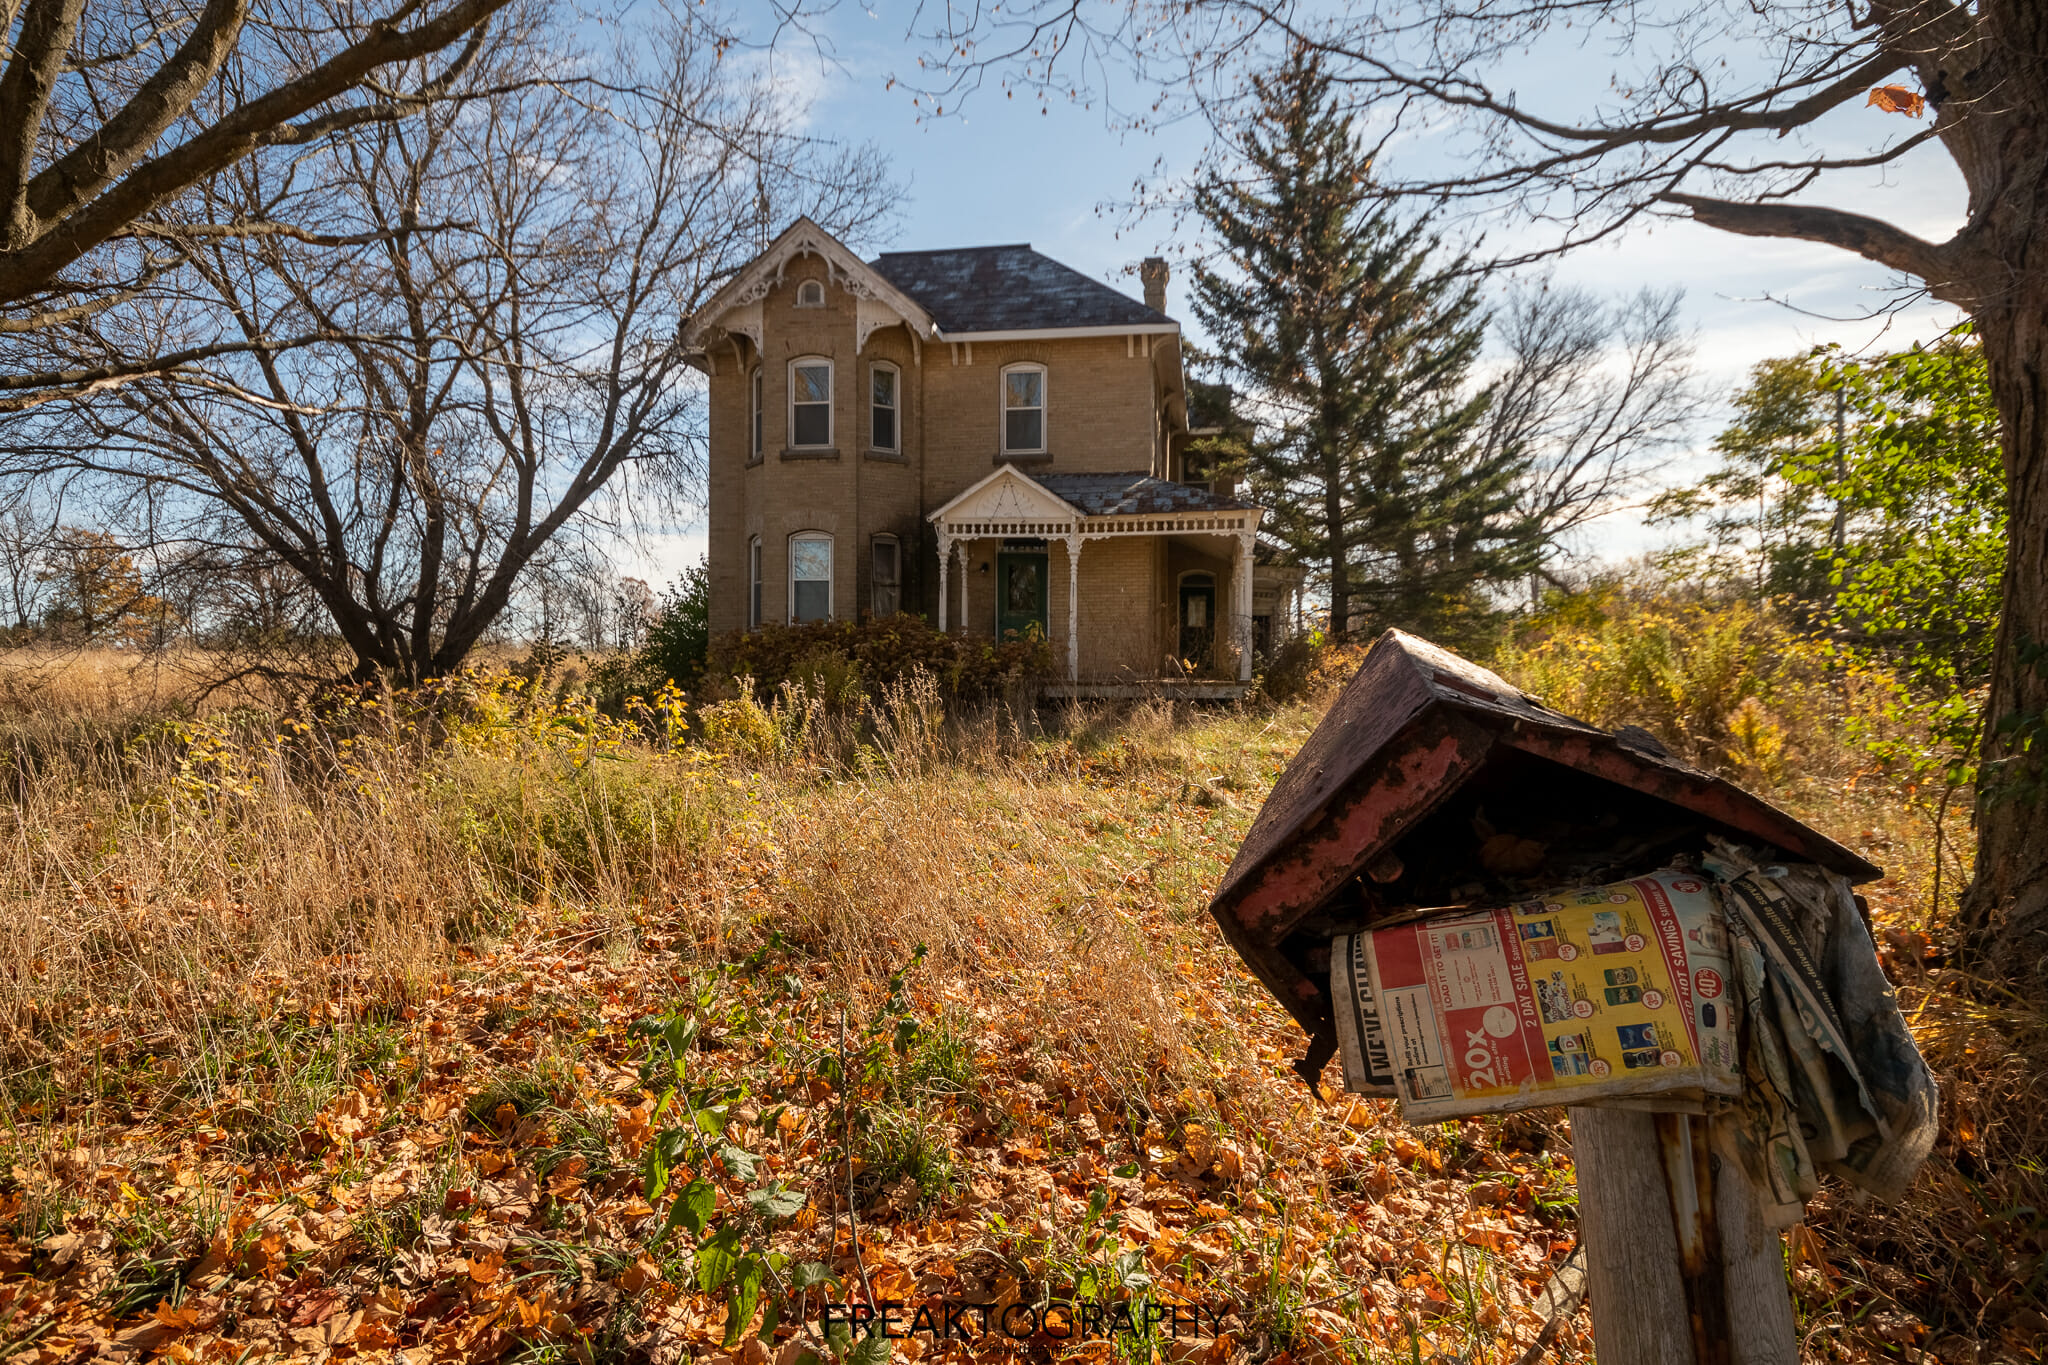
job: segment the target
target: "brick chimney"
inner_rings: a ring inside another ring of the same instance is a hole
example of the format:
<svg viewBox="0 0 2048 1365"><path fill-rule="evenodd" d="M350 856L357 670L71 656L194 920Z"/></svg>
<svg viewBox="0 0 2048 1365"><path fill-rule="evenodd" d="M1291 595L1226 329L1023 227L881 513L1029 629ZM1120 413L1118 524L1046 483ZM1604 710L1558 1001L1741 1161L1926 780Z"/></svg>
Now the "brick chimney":
<svg viewBox="0 0 2048 1365"><path fill-rule="evenodd" d="M1166 288L1170 273L1167 261L1158 255L1143 259L1139 272L1143 287L1143 295L1146 306L1163 314L1166 310Z"/></svg>

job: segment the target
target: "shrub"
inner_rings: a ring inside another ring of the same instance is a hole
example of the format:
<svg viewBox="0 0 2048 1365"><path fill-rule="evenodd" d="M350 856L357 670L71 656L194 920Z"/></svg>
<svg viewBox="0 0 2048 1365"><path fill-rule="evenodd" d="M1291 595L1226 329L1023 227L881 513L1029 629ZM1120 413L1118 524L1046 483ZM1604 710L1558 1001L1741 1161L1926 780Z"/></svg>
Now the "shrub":
<svg viewBox="0 0 2048 1365"><path fill-rule="evenodd" d="M1721 603L1632 596L1613 588L1556 598L1527 620L1494 659L1495 669L1559 711L1608 728L1632 724L1648 729L1689 763L1770 785L1793 769L1793 755L1850 757L1844 744L1864 737L1859 692L1870 692L1873 679L1846 667L1824 642L1793 628L1773 610L1741 600Z"/></svg>
<svg viewBox="0 0 2048 1365"><path fill-rule="evenodd" d="M1344 685L1356 672L1367 650L1367 642L1335 642L1319 630L1299 635L1284 642L1267 663L1261 675L1264 695L1280 703L1316 699Z"/></svg>
<svg viewBox="0 0 2048 1365"><path fill-rule="evenodd" d="M694 687L702 677L709 657L708 568L702 560L679 576L666 590L660 613L648 628L646 642L639 654L644 671L669 680L684 688Z"/></svg>
<svg viewBox="0 0 2048 1365"><path fill-rule="evenodd" d="M786 684L795 684L829 705L878 700L887 689L902 686L920 668L934 678L943 697L953 701L989 701L1021 684L1051 675L1054 664L1051 648L1042 638L995 641L935 631L919 617L902 614L887 617L764 626L750 632L735 632L712 642L710 674L749 687L758 700L771 702Z"/></svg>

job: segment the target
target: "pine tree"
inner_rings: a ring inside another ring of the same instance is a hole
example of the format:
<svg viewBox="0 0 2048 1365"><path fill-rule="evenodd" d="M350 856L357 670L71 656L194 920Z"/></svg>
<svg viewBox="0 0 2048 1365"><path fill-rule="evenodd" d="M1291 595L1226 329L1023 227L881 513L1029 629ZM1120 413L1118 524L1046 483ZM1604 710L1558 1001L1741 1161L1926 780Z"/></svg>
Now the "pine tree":
<svg viewBox="0 0 2048 1365"><path fill-rule="evenodd" d="M1284 65L1255 79L1262 117L1245 134L1245 174L1210 179L1195 189L1194 206L1222 247L1218 260L1195 268L1194 310L1216 342L1215 362L1258 407L1263 431L1246 456L1249 483L1269 512L1265 528L1310 565L1326 568L1333 634L1392 625L1455 638L1485 609L1485 586L1529 573L1543 538L1536 524L1517 510L1516 488L1527 459L1475 438L1489 398L1468 383L1487 325L1466 257L1446 259L1429 215L1403 217L1375 186L1370 165L1315 53L1297 49Z"/></svg>

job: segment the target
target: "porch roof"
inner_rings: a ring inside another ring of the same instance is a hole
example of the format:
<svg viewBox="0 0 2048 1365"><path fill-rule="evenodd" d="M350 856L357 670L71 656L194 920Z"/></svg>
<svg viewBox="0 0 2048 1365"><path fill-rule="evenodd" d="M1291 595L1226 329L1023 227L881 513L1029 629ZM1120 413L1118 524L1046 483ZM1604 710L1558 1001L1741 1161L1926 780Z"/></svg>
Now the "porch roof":
<svg viewBox="0 0 2048 1365"><path fill-rule="evenodd" d="M1253 505L1198 488L1165 480L1140 471L1096 474L1048 474L1035 477L1038 484L1089 517L1133 516L1179 512L1232 511L1251 510Z"/></svg>
<svg viewBox="0 0 2048 1365"><path fill-rule="evenodd" d="M1200 533L1249 536L1263 513L1254 505L1140 472L1030 475L1008 463L967 488L928 516L943 536L1019 535L1042 536Z"/></svg>

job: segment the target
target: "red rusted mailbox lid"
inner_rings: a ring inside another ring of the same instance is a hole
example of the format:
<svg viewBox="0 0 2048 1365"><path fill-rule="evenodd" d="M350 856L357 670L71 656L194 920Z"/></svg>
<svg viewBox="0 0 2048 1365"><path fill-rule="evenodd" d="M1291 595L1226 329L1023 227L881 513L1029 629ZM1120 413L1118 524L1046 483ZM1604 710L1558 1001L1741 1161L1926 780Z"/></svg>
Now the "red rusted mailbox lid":
<svg viewBox="0 0 2048 1365"><path fill-rule="evenodd" d="M1650 871L1715 833L1829 868L1859 883L1883 875L1872 864L1736 785L1678 761L1645 731L1609 732L1554 711L1505 680L1422 639L1392 629L1375 641L1359 671L1283 774L1256 819L1210 907L1230 944L1311 1035L1310 1055L1300 1068L1312 1080L1335 1046L1328 983L1328 942L1336 934L1458 904L1508 904L1536 890L1617 880Z"/></svg>

